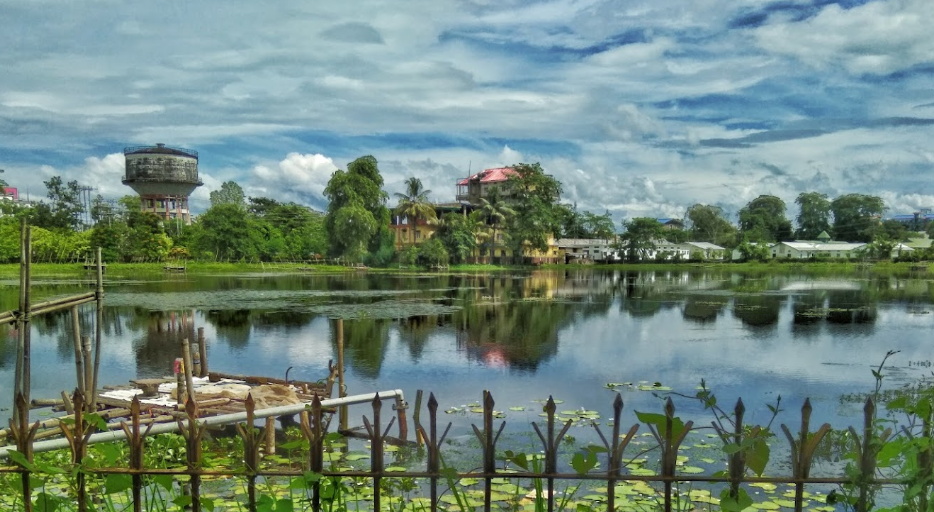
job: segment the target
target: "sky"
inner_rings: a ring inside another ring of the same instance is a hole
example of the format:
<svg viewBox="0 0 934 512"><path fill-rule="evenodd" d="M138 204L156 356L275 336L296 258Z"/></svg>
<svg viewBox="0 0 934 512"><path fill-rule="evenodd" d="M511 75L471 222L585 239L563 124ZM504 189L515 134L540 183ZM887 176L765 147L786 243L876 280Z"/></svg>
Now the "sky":
<svg viewBox="0 0 934 512"><path fill-rule="evenodd" d="M892 215L934 206L934 39L931 35L932 0L582 0L578 1L468 0L222 2L213 0L144 2L111 0L0 0L4 47L0 61L0 177L34 199L46 193L42 182L54 176L80 182L110 200L133 192L123 184L123 147L159 143L198 150L202 186L191 196L192 211L207 209L209 192L232 179L248 194L326 209L323 190L332 172L361 155L376 156L388 193L403 192L406 177L420 177L435 202L454 201L457 180L485 168L536 162L563 184L562 200L594 213L610 212L616 221L637 217L681 217L693 203L721 205L731 216L759 194L777 195L787 203L789 219L798 214L794 200L800 192L861 193L882 196Z"/></svg>

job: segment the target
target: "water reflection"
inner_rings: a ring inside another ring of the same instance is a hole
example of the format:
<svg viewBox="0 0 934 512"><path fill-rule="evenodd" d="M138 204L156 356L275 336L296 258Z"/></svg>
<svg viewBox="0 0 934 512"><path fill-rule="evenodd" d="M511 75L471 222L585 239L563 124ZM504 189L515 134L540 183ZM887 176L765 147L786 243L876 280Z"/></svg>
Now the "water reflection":
<svg viewBox="0 0 934 512"><path fill-rule="evenodd" d="M734 379L760 379L758 364L770 371L780 362L788 367L773 372L780 376L805 374L822 379L821 363L837 362L842 343L851 348L843 357L861 360L871 348L912 350L915 360L932 359L923 347L904 347L929 336L934 285L929 281L888 277L856 279L802 275L733 272L700 268L659 272L611 271L584 269L491 274L385 275L380 274L195 276L107 283L108 301L104 311L105 358L102 371L103 382L117 384L138 376L160 376L169 372L182 338L195 339L198 326L205 328L213 368L229 372L281 374L290 365L312 379L337 352L333 321L350 305L356 313L344 323L344 349L347 372L368 385L400 386L399 380L424 389L469 385L464 376L477 374L474 386L494 385L500 379L508 385L538 379L559 381L629 381L642 372L653 381L702 376L725 366ZM37 364L57 369L73 360L73 336L69 311L35 317L32 325ZM0 328L0 377L11 383L17 332L10 326ZM38 284L45 297L83 292L83 283ZM82 307L78 320L83 333L94 335L94 307ZM74 385L51 375L47 385L65 389ZM794 354L806 342L808 362ZM16 294L2 293L5 303Z"/></svg>

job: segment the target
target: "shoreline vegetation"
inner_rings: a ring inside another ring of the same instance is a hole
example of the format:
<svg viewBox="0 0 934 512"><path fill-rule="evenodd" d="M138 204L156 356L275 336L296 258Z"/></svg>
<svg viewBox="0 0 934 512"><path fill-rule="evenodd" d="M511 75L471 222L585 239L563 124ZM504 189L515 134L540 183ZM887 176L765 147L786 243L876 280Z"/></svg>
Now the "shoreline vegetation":
<svg viewBox="0 0 934 512"><path fill-rule="evenodd" d="M646 271L682 271L715 270L743 272L790 272L848 274L863 274L869 272L877 274L911 275L925 278L931 271L931 264L926 262L883 262L867 263L853 262L797 261L746 262L737 263L729 262L631 263L595 264L581 265L577 264L517 265L469 264L454 265L440 270L417 266L399 267L358 267L327 264L285 263L205 262L187 262L183 268L185 272L198 274L213 273L264 272L328 273L351 272L405 273L430 271L440 274L452 272L497 272L541 269L554 270L569 270L590 269ZM166 263L105 263L107 275L120 275L139 273L167 273ZM32 263L31 268L33 275L84 274L88 271L83 263ZM0 264L0 278L18 278L21 264L15 263Z"/></svg>

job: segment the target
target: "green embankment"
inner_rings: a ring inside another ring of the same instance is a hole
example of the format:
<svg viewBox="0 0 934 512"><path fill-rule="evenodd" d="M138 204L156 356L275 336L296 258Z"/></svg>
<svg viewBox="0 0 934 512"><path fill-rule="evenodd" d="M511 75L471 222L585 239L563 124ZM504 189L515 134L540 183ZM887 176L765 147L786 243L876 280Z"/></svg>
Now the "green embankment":
<svg viewBox="0 0 934 512"><path fill-rule="evenodd" d="M645 271L687 271L710 270L737 272L756 272L834 274L864 274L909 275L926 278L932 270L929 263L883 262L869 264L850 262L802 262L772 261L761 263L656 263L593 265L545 265L536 267L513 265L454 265L445 271L462 272L488 272L539 269L574 270L579 269ZM215 263L188 262L185 266L185 272L204 274L211 273L296 272L319 273L358 272L360 268L332 265L309 265L297 263ZM163 273L168 264L158 263L107 263L106 274L115 276L134 275L141 273ZM40 263L32 265L32 275L76 275L91 272L82 264L65 264ZM393 273L423 272L427 269L413 267L405 268L392 267L388 268L367 268L368 272ZM19 276L20 264L0 264L0 278L14 278Z"/></svg>

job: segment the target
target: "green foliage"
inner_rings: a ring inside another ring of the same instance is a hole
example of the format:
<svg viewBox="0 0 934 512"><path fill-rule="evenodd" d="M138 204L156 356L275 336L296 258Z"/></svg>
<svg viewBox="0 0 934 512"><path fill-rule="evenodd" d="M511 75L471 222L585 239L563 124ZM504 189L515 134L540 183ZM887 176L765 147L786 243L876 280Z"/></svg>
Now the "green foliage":
<svg viewBox="0 0 934 512"><path fill-rule="evenodd" d="M624 233L620 236L621 248L625 250L626 259L632 262L646 260L650 252L655 250L656 246L655 242L662 237L663 230L661 224L654 218L645 217L643 218L635 218L631 220L623 222Z"/></svg>
<svg viewBox="0 0 934 512"><path fill-rule="evenodd" d="M245 205L225 202L213 206L197 219L200 230L195 246L198 250L208 254L216 261L228 261L251 260L259 257L262 244L262 233L254 217L246 215Z"/></svg>
<svg viewBox="0 0 934 512"><path fill-rule="evenodd" d="M526 243L532 249L543 251L547 249L549 236L560 233L561 208L558 203L562 184L552 176L545 174L539 163L529 164L520 163L513 166L515 174L509 176L506 186L506 191L511 206L515 214L508 218L508 227L513 253L517 256L521 254Z"/></svg>
<svg viewBox="0 0 934 512"><path fill-rule="evenodd" d="M831 228L830 222L831 218L831 204L827 195L822 193L814 192L804 192L799 194L795 201L799 205L800 211L796 219L798 225L798 229L795 234L796 238L804 240L816 240L821 232L830 232Z"/></svg>
<svg viewBox="0 0 934 512"><path fill-rule="evenodd" d="M503 198L498 187L491 187L486 198L480 198L481 207L478 211L480 216L485 222L485 228L490 231L490 236L486 238L491 261L495 254L495 249L500 243L498 232L505 224L517 216L517 211Z"/></svg>
<svg viewBox="0 0 934 512"><path fill-rule="evenodd" d="M360 261L369 249L377 251L384 245L382 236L375 238L383 230L388 230L389 212L385 205L387 194L381 189L383 181L378 169L376 159L370 155L358 158L349 164L347 171L339 170L333 173L323 193L330 200L325 223L330 245L330 254Z"/></svg>
<svg viewBox="0 0 934 512"><path fill-rule="evenodd" d="M763 242L755 243L744 239L737 248L741 255L743 261L757 261L761 262L769 260L771 255L768 246Z"/></svg>
<svg viewBox="0 0 934 512"><path fill-rule="evenodd" d="M220 189L210 192L210 201L212 206L216 206L224 204L230 204L240 206L244 204L245 196L243 191L238 183L231 181L223 182Z"/></svg>
<svg viewBox="0 0 934 512"><path fill-rule="evenodd" d="M81 201L81 193L78 182L74 180L65 184L60 176L56 176L43 182L47 189L47 196L50 201L49 203L42 202L35 205L29 212L30 224L50 230L77 230L82 224L80 214L85 210Z"/></svg>
<svg viewBox="0 0 934 512"><path fill-rule="evenodd" d="M848 194L836 198L830 203L834 218L833 232L836 240L851 242L870 242L879 228L880 219L886 208L884 202L880 197L861 194Z"/></svg>
<svg viewBox="0 0 934 512"><path fill-rule="evenodd" d="M444 215L440 221L440 226L434 237L440 240L454 263L464 263L477 246L478 223L475 211L470 217L460 213L449 213Z"/></svg>
<svg viewBox="0 0 934 512"><path fill-rule="evenodd" d="M791 223L787 220L785 203L779 197L768 195L762 195L751 201L739 211L740 230L748 239L756 241L776 242L790 239L792 234Z"/></svg>
<svg viewBox="0 0 934 512"><path fill-rule="evenodd" d="M420 244L419 249L420 255L428 265L446 265L449 261L449 255L442 241L436 238L432 238Z"/></svg>
<svg viewBox="0 0 934 512"><path fill-rule="evenodd" d="M395 193L399 203L393 212L397 215L408 218L413 226L418 224L418 221L424 221L430 224L434 224L437 220L437 218L434 206L428 199L428 195L432 191L423 189L421 180L415 177L411 177L406 180L406 193Z"/></svg>
<svg viewBox="0 0 934 512"><path fill-rule="evenodd" d="M722 208L710 205L696 204L688 208L686 217L690 224L691 240L696 241L713 243L727 248L735 246L736 228L726 219Z"/></svg>

